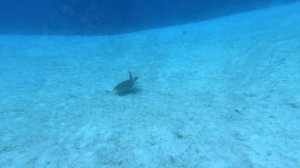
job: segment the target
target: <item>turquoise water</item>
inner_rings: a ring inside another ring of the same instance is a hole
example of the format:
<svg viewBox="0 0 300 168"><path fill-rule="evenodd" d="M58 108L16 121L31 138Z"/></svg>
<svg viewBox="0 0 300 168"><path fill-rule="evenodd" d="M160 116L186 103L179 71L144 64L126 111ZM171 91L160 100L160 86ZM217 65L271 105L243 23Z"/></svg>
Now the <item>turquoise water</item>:
<svg viewBox="0 0 300 168"><path fill-rule="evenodd" d="M282 168L300 168L300 54L300 21L299 15L300 3L292 3L251 11L238 13L227 16L180 25L175 25L122 34L106 35L87 35L6 34L0 34L0 165L4 168L39 168L43 167L52 168L136 168L168 168L181 167L188 168L209 167ZM138 77L135 90L121 96L114 93L113 88L119 83L128 79L128 71Z"/></svg>

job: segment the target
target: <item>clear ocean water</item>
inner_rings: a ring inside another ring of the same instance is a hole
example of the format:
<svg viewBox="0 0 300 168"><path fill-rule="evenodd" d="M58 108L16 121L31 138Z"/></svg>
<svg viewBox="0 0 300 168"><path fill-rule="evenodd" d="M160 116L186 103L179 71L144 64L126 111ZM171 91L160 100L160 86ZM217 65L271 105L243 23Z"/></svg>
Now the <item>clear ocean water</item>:
<svg viewBox="0 0 300 168"><path fill-rule="evenodd" d="M300 0L234 0L230 1L218 0L81 0L27 0L0 1L0 168L7 168L300 168Z"/></svg>

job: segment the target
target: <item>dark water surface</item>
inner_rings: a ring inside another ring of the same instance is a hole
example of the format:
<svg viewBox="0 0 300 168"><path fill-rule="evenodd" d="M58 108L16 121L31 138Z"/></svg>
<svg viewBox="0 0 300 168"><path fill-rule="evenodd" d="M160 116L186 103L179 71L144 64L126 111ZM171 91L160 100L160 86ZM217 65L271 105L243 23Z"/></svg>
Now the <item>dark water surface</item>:
<svg viewBox="0 0 300 168"><path fill-rule="evenodd" d="M291 2L298 1L296 0L214 0L150 0L152 1L140 0L42 0L8 0L10 1L0 0L0 34L64 34L114 34L167 26L187 23L215 18L235 13L258 9Z"/></svg>

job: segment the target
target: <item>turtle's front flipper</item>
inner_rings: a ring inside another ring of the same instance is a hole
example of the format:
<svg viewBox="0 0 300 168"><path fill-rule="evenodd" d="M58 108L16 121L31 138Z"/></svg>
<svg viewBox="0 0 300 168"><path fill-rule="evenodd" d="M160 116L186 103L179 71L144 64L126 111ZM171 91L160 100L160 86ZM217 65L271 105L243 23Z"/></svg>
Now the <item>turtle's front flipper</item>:
<svg viewBox="0 0 300 168"><path fill-rule="evenodd" d="M137 82L135 81L139 78L135 76L135 77L132 78L132 81L135 82Z"/></svg>
<svg viewBox="0 0 300 168"><path fill-rule="evenodd" d="M133 78L132 74L129 70L129 80L131 81Z"/></svg>

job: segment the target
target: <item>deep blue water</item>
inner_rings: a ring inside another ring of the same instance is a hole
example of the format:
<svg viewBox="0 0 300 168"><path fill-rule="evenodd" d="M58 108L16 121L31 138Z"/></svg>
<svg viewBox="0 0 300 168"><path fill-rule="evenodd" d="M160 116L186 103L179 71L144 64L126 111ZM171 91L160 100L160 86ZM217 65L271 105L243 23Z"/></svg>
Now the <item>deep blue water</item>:
<svg viewBox="0 0 300 168"><path fill-rule="evenodd" d="M19 34L114 34L167 26L187 23L219 17L239 12L248 11L280 4L292 2L296 0L205 0L152 0L150 1L142 0L55 0L0 0L0 34L8 33Z"/></svg>

